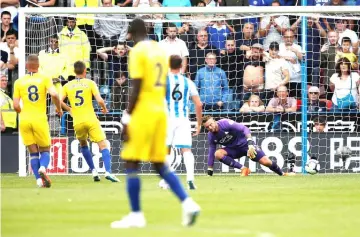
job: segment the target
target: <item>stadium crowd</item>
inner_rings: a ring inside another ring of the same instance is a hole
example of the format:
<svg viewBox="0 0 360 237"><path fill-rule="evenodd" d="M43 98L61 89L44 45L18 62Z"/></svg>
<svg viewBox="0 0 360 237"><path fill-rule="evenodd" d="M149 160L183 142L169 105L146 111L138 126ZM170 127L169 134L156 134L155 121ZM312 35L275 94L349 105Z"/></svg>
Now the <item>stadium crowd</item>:
<svg viewBox="0 0 360 237"><path fill-rule="evenodd" d="M304 53L301 43L301 17L285 15L243 18L207 14L205 9L203 14L192 16L175 14L131 15L119 14L91 15L72 17L58 17L42 20L38 15L27 18L26 43L26 52L39 54L40 62L40 71L51 76L58 89L69 81L75 78L72 65L77 59L86 62L89 76L100 86L101 92L111 110L125 109L131 82L128 77L127 68L127 56L133 45L128 34L129 19L140 17L149 21L147 26L149 39L157 41L166 49L169 55L176 54L183 58L183 66L182 73L192 79L198 88L205 111L238 111L242 113L257 112L297 112L301 106L301 83L303 79L301 67L305 60L307 64L306 70L308 89L308 111L313 112L340 111L358 111L360 94L359 63L359 44L360 20L340 18L319 18L315 16L307 18L307 49ZM0 63L1 75L1 101L2 111L13 110L11 103L12 87L18 76L18 62L19 56L17 7L51 7L62 6L91 7L188 7L257 6L291 6L300 5L299 1L289 0L203 0L180 0L176 1L168 0L77 0L73 1L37 0L2 0L1 5L1 59ZM308 6L319 6L360 5L360 0L314 0L308 2ZM54 30L43 37L39 32L45 30L37 27L42 24ZM42 44L34 43L33 37L41 38ZM49 27L59 23L65 24L56 31L56 27ZM2 130L7 129L2 119ZM2 118L9 119L2 112Z"/></svg>

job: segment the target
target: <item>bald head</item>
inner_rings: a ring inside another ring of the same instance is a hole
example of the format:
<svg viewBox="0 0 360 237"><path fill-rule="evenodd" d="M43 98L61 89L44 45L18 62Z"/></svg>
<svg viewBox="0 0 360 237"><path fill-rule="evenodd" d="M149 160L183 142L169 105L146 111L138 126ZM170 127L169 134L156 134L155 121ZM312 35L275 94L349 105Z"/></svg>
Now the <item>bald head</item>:
<svg viewBox="0 0 360 237"><path fill-rule="evenodd" d="M39 67L39 59L37 55L33 54L32 54L28 56L26 63L26 67L29 72L37 72Z"/></svg>

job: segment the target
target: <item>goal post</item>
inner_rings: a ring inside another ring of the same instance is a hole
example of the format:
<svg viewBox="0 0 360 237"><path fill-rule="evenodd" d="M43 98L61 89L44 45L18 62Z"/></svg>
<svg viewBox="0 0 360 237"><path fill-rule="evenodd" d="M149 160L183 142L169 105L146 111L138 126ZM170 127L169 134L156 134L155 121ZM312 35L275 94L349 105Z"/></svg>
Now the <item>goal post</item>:
<svg viewBox="0 0 360 237"><path fill-rule="evenodd" d="M144 20L150 23L154 31L157 26L161 36L165 36L165 23L187 23L196 30L189 33L187 45L196 44L199 24L212 21L218 21L238 22L231 26L235 32L230 33L234 38L248 21L255 18L270 17L278 15L286 16L291 24L299 17L303 20L297 27L301 32L296 41L300 48L303 58L297 62L301 71L297 72L301 78L297 90L301 91L297 100L297 112L292 113L280 114L266 112L256 113L239 113L240 106L248 99L243 92L239 93L232 86L229 78L228 85L229 101L224 101L227 107L219 112L204 111L204 114L212 114L216 119L225 118L230 118L247 125L261 148L285 170L289 168L287 154L291 153L296 156L295 172L304 172L304 166L309 157L316 156L320 159L321 173L340 173L359 172L360 150L360 139L357 139L360 128L360 117L359 110L343 113L334 112L330 110L319 112L308 112L309 60L307 56L309 52L308 46L313 42L307 42L307 18L323 18L333 22L337 19L351 20L360 22L360 7L344 6L337 7L327 6L316 7L310 6L282 6L278 7L218 7L214 8L188 7L111 8L107 7L93 8L89 7L83 8L19 8L19 15L19 76L25 75L25 64L26 56L49 48L48 40L54 34L59 34L64 26L66 17L88 18L99 19L103 22L107 20L104 16L108 14L128 16L119 21L129 22L136 16L150 15ZM113 173L123 173L123 163L119 156L121 141L120 137L121 129L120 119L122 102L115 104L114 96L128 96L130 85L115 93L114 85L116 70L102 59L91 57L91 75L97 83L111 110L108 116L104 116L95 108L110 143L113 160ZM54 110L49 107L49 114L53 140L52 147L51 174L89 174L88 169L78 149L78 144L74 136L71 120L66 113L60 120L54 116ZM204 129L193 143L193 151L196 161L196 174L204 174L207 166L207 140ZM228 69L223 65L221 49L217 50L217 64L228 76L231 72L230 66L236 64L236 81L245 81L245 61L228 62ZM27 153L19 135L19 176L27 176L29 172ZM350 146L355 156L343 163L334 153L339 146ZM313 117L326 117L328 133L313 133ZM268 173L269 170L243 157L240 162L250 166L253 173ZM198 60L193 61L189 58L189 74L191 79L195 79L196 72L205 65L204 57L201 64L197 65ZM97 167L102 171L101 153L97 151L97 144L91 144L91 150ZM217 164L215 173L233 173L233 169ZM181 17L172 20L152 17L158 15L163 16L167 14L177 14ZM90 41L91 54L96 56L96 49L100 48L94 40ZM148 165L144 164L140 170L145 174L154 173ZM262 84L266 78L266 68L263 68ZM260 21L257 20L255 32L261 27ZM325 38L320 38L320 47L326 42ZM183 165L177 171L181 173L186 172ZM124 75L127 81L127 71L121 71ZM262 43L266 52L269 46ZM89 39L88 29L83 29ZM29 34L30 30L34 30L38 33ZM191 71L190 67L196 67L196 71ZM326 103L331 103L331 99L327 98ZM318 74L319 80L325 76ZM326 86L319 82L318 87ZM279 43L284 39L282 34ZM28 19L37 19L32 21Z"/></svg>

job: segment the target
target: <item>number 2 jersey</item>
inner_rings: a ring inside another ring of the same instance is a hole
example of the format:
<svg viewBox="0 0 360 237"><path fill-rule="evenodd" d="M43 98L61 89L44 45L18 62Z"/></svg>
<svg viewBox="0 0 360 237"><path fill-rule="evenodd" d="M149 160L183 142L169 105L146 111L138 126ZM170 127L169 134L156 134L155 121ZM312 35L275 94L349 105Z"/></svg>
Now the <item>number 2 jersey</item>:
<svg viewBox="0 0 360 237"><path fill-rule="evenodd" d="M46 107L46 99L47 91L53 84L52 79L41 74L37 73L29 73L15 81L13 98L21 98L23 103L22 110L20 114L20 120L47 120Z"/></svg>
<svg viewBox="0 0 360 237"><path fill-rule="evenodd" d="M98 121L97 117L94 111L92 100L93 96L100 94L98 88L95 82L89 79L83 78L76 78L65 85L62 90L63 96L67 96L70 102L72 110L73 124L74 126L81 123L85 122Z"/></svg>
<svg viewBox="0 0 360 237"><path fill-rule="evenodd" d="M198 95L198 91L194 83L189 79L179 74L168 73L167 80L166 98L169 115L169 120L180 120L184 119L188 120L189 114L189 108L191 97Z"/></svg>

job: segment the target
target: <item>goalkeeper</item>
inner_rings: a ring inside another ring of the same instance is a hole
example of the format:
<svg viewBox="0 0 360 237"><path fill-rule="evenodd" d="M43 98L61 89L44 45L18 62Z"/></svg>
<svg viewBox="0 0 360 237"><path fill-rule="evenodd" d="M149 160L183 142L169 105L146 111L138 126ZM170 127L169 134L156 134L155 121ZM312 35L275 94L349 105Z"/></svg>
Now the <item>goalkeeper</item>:
<svg viewBox="0 0 360 237"><path fill-rule="evenodd" d="M241 169L241 176L248 176L251 170L233 159L248 155L247 156L253 161L258 162L271 170L281 176L283 175L287 175L287 173L283 173L281 169L275 161L271 161L264 153L264 152L257 147L251 137L250 131L247 127L240 123L235 122L229 119L223 119L216 121L210 116L203 116L203 125L208 131L209 150L208 161L208 175L213 176L213 167L215 158L222 163L234 168ZM216 151L216 144L224 146Z"/></svg>

